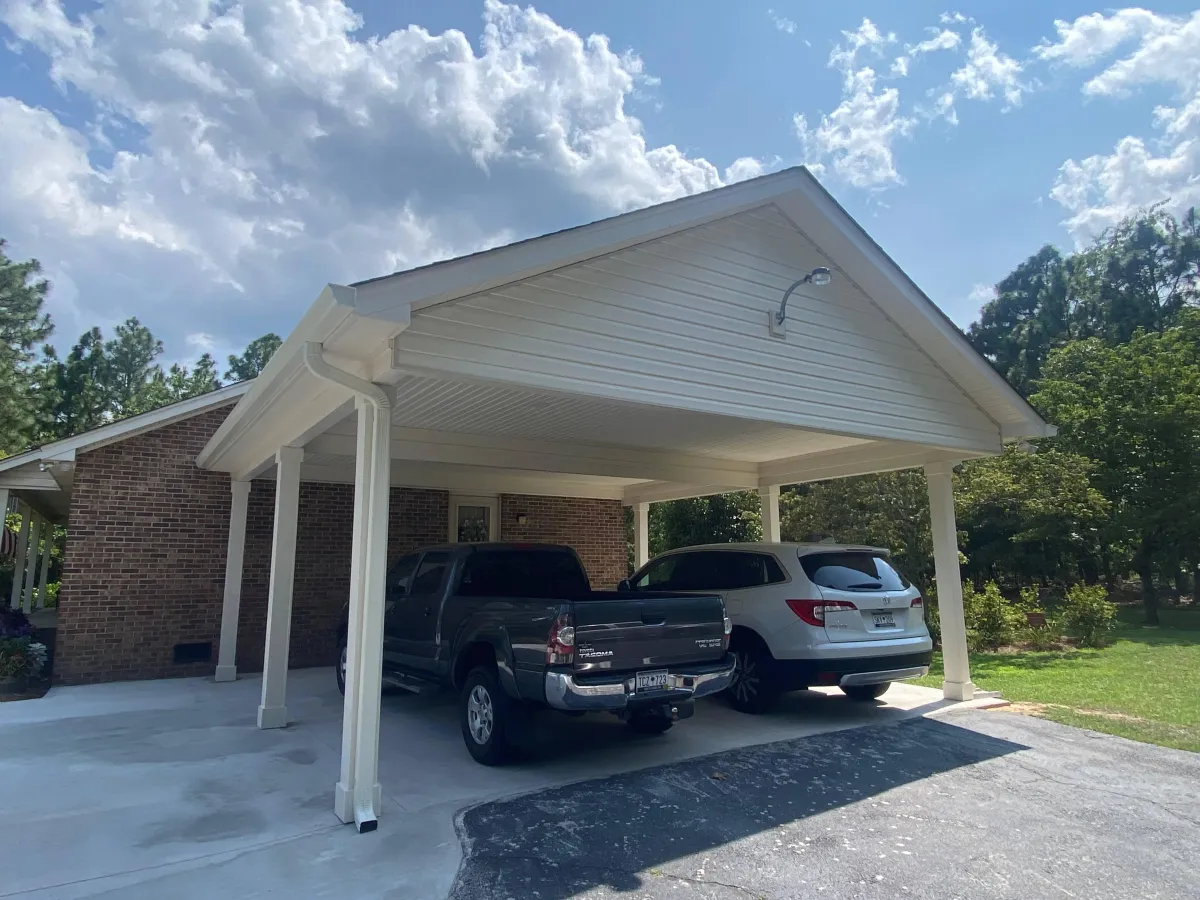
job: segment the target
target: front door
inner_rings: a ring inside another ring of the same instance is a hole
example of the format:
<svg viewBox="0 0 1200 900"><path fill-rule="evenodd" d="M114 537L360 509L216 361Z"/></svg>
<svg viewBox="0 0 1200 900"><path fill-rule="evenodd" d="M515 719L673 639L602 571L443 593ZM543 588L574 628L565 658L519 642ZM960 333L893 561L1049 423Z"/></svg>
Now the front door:
<svg viewBox="0 0 1200 900"><path fill-rule="evenodd" d="M396 607L394 631L395 643L403 665L413 669L431 670L435 664L440 616L440 606L451 563L451 554L446 551L429 551L424 554L412 577L407 591Z"/></svg>

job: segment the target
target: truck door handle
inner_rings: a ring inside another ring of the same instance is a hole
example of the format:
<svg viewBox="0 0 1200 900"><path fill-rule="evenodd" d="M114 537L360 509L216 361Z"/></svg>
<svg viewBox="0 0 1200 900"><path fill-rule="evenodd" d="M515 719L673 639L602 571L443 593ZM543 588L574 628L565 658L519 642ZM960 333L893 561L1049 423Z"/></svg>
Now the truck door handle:
<svg viewBox="0 0 1200 900"><path fill-rule="evenodd" d="M666 624L666 617L660 617L644 616L640 617L643 624L649 626L660 626Z"/></svg>
<svg viewBox="0 0 1200 900"><path fill-rule="evenodd" d="M426 606L424 610L424 614L427 616L431 615L431 607L427 606Z"/></svg>

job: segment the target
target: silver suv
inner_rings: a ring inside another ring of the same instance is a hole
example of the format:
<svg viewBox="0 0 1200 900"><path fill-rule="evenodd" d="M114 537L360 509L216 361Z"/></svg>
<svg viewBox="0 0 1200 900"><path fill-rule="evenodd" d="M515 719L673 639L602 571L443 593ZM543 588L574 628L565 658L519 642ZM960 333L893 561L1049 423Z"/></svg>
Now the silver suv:
<svg viewBox="0 0 1200 900"><path fill-rule="evenodd" d="M817 686L837 686L853 700L870 701L882 695L891 682L927 674L933 645L925 624L921 594L889 561L887 549L838 544L748 543L695 546L664 553L647 563L628 582L634 591L690 591L722 594L733 628L730 648L738 661L728 695L736 709L753 713L765 712L782 692Z"/></svg>

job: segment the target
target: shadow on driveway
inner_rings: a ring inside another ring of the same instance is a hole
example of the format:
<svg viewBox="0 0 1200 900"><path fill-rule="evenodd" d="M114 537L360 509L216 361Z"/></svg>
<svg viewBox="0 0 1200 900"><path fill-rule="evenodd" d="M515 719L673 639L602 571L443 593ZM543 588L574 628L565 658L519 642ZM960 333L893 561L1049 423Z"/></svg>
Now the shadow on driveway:
<svg viewBox="0 0 1200 900"><path fill-rule="evenodd" d="M499 897L563 900L593 889L617 893L641 891L660 874L658 867L683 857L701 856L738 840L788 826L933 776L1024 750L1024 745L929 719L914 719L891 726L862 728L748 748L475 807L460 815L459 827L465 858L451 896L454 900ZM846 852L843 838L823 825L806 833L795 829L775 841L794 858ZM746 896L743 888L727 885L702 863L698 873L672 873L665 878L676 890L686 882L731 888L730 896Z"/></svg>

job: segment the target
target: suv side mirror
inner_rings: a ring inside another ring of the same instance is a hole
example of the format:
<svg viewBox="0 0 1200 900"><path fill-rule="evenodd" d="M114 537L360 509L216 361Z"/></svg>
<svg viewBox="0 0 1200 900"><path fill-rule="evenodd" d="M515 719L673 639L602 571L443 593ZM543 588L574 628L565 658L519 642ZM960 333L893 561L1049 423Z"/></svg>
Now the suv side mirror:
<svg viewBox="0 0 1200 900"><path fill-rule="evenodd" d="M629 579L622 579L618 584L617 588L618 592L631 592L633 589Z"/></svg>

